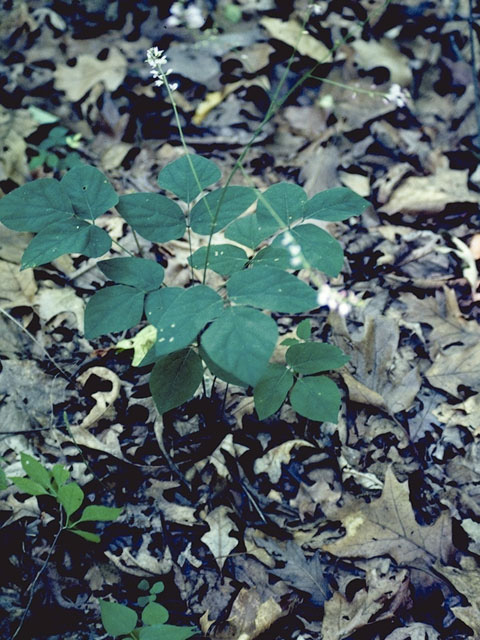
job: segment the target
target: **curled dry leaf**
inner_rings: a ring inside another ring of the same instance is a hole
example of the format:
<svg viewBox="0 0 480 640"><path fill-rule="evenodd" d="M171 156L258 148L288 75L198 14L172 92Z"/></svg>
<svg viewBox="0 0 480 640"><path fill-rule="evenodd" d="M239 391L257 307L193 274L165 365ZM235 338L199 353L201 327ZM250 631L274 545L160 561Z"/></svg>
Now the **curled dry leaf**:
<svg viewBox="0 0 480 640"><path fill-rule="evenodd" d="M91 397L96 400L96 404L82 422L80 426L84 428L90 427L96 423L107 411L113 404L119 395L120 389L120 380L114 372L104 367L91 367L78 376L78 382L85 385L91 375L95 375L103 379L111 382L112 386L111 390L105 392L101 391L93 393Z"/></svg>

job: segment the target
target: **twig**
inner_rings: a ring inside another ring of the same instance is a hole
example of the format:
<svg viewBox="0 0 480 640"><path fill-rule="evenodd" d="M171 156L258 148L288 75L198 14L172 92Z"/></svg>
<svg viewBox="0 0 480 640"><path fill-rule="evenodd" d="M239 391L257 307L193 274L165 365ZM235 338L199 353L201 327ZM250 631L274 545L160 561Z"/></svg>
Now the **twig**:
<svg viewBox="0 0 480 640"><path fill-rule="evenodd" d="M46 568L57 543L59 536L64 529L63 516L63 511L60 509L60 526L50 547L47 556L35 578L28 588L30 591L30 596L21 618L19 625L16 630L11 639L14 640L21 630L31 606L35 592L36 585L42 574Z"/></svg>
<svg viewBox="0 0 480 640"><path fill-rule="evenodd" d="M50 355L46 349L25 327L6 311L0 307L0 313L2 314L17 326L22 331L27 334L32 341L43 351L48 359L55 367L68 381L73 383L74 381L54 360Z"/></svg>

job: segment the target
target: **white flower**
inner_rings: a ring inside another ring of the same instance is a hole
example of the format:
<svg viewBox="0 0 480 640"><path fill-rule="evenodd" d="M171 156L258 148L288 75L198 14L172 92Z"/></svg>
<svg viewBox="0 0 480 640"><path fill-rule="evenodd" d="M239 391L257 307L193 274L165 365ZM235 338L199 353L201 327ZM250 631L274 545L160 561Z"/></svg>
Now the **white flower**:
<svg viewBox="0 0 480 640"><path fill-rule="evenodd" d="M359 302L356 296L353 292L347 292L344 290L337 292L332 289L329 285L325 284L320 289L317 294L317 302L318 306L328 306L330 310L337 310L340 316L346 316L351 311L352 307L359 304Z"/></svg>
<svg viewBox="0 0 480 640"><path fill-rule="evenodd" d="M398 107L402 107L406 106L407 102L410 97L408 90L401 88L399 84L393 83L390 88L388 92L384 95L383 102L387 104L388 103L394 103Z"/></svg>
<svg viewBox="0 0 480 640"><path fill-rule="evenodd" d="M158 47L153 47L147 50L147 57L145 61L150 65L150 73L155 80L153 85L160 87L164 85L166 81L166 77L173 71L170 67L164 71L163 67L167 62L167 58L164 54L164 50L159 50ZM169 91L175 91L178 87L178 83L168 83Z"/></svg>

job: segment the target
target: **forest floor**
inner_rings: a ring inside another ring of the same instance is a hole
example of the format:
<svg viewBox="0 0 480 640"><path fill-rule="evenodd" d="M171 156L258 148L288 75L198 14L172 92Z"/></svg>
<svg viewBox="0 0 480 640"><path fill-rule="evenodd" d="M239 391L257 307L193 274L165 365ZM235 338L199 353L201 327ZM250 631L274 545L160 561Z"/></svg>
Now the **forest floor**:
<svg viewBox="0 0 480 640"><path fill-rule="evenodd" d="M308 316L315 336L339 346L351 360L333 376L343 393L338 424L316 422L297 416L287 403L270 419L258 421L250 390L218 383L180 408L159 416L148 391L148 368L131 367L132 351L118 351L114 345L137 330L88 342L82 333L85 302L105 280L92 260L67 255L39 268L19 271L20 259L30 237L0 227L0 461L7 478L22 475L20 453L32 455L48 469L60 461L83 490L89 504L123 507L120 519L97 526L98 545L64 531L57 539L58 514L51 498L28 496L10 482L0 494L2 569L0 580L0 637L32 640L107 638L100 621L99 598L133 606L140 594L139 581L162 581L166 588L157 600L169 610L171 625L196 625L211 640L419 640L480 638L480 355L479 294L480 110L478 79L480 7L468 0L315 2L312 10L305 0L196 0L184 3L90 1L81 3L14 0L0 10L0 190L4 194L32 179L61 176L73 162L97 166L120 193L157 190L157 172L183 153L168 96L153 85L145 59L148 47L165 48L187 145L192 152L214 159L226 176L266 113L272 93L283 82L280 99L316 64L315 75L293 91L262 130L244 160L244 169L260 190L282 180L302 185L309 197L332 187L347 186L371 203L364 215L326 226L344 248L345 264L330 286L354 292L362 302L345 317L326 309L286 317L280 324L286 335ZM165 284L183 287L190 279L188 242L182 239L143 248L165 266ZM136 252L135 237L111 211L99 221L124 246Z"/></svg>

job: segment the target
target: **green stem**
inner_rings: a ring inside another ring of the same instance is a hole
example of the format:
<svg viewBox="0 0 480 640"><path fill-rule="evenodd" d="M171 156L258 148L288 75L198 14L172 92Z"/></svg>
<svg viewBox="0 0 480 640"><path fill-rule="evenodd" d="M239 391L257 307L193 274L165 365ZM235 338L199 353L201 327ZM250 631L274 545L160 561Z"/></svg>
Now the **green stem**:
<svg viewBox="0 0 480 640"><path fill-rule="evenodd" d="M140 257L143 257L143 252L139 242L138 237L134 229L132 227L132 231L135 242L137 246L138 252Z"/></svg>
<svg viewBox="0 0 480 640"><path fill-rule="evenodd" d="M112 243L114 243L116 245L130 256L135 258L135 254L121 245L119 242L112 238Z"/></svg>

